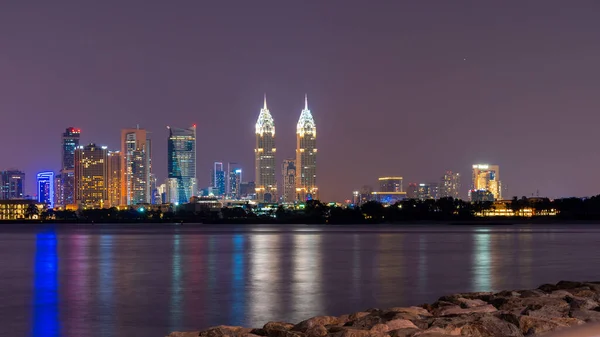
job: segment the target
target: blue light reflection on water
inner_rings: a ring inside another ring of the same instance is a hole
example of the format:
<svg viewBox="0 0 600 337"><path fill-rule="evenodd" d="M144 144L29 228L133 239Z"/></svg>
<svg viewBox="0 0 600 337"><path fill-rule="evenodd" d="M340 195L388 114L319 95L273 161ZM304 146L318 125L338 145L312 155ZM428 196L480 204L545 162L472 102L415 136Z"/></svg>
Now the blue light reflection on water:
<svg viewBox="0 0 600 337"><path fill-rule="evenodd" d="M245 283L244 253L245 237L244 235L237 234L233 236L232 270L232 300L230 322L236 322L243 316L245 308L245 293L244 289Z"/></svg>
<svg viewBox="0 0 600 337"><path fill-rule="evenodd" d="M31 337L61 337L61 327L59 319L59 296L58 269L57 238L54 231L47 231L36 234L36 246L34 268L33 324Z"/></svg>
<svg viewBox="0 0 600 337"><path fill-rule="evenodd" d="M181 259L182 261L181 252L181 235L178 233L174 235L173 240L172 266L171 273L170 302L170 322L171 330L174 330L182 325L182 314L183 310L182 301L182 272Z"/></svg>

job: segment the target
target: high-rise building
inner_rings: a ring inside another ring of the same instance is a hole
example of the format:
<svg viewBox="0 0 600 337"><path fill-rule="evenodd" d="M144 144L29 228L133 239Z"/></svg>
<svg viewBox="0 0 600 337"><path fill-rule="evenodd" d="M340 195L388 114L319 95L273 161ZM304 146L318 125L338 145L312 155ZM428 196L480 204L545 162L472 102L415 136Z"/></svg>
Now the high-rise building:
<svg viewBox="0 0 600 337"><path fill-rule="evenodd" d="M212 192L215 196L220 197L224 197L226 194L226 173L224 169L224 166L222 162L214 162L212 173Z"/></svg>
<svg viewBox="0 0 600 337"><path fill-rule="evenodd" d="M75 150L79 147L81 130L73 127L68 127L62 135L61 163L60 180L58 183L59 186L55 186L59 193L59 198L55 199L55 204L63 206L75 204L74 194L75 194L74 185L75 173L74 175L75 157Z"/></svg>
<svg viewBox="0 0 600 337"><path fill-rule="evenodd" d="M107 155L107 159L108 161L107 165L108 175L107 185L108 191L108 203L110 207L116 207L120 206L123 199L122 196L122 180L123 174L122 169L123 159L120 151L109 151Z"/></svg>
<svg viewBox="0 0 600 337"><path fill-rule="evenodd" d="M255 127L256 136L255 157L255 170L256 178L255 183L256 195L258 202L275 202L277 199L277 185L275 173L275 155L276 151L275 142L275 129L274 120L267 107L266 94L264 100L264 105L259 114Z"/></svg>
<svg viewBox="0 0 600 337"><path fill-rule="evenodd" d="M385 193L394 192L404 192L403 189L403 178L398 176L394 177L381 177L377 180L379 180L379 192L387 192Z"/></svg>
<svg viewBox="0 0 600 337"><path fill-rule="evenodd" d="M150 184L151 164L151 144L150 140L147 136L147 132L143 129L136 128L134 129L123 129L121 133L121 153L123 158L122 171L122 199L121 205L133 205L151 202L151 188Z"/></svg>
<svg viewBox="0 0 600 337"><path fill-rule="evenodd" d="M282 201L288 203L294 202L298 200L298 196L296 193L296 185L295 181L296 177L296 159L284 159L282 166L283 187L282 196Z"/></svg>
<svg viewBox="0 0 600 337"><path fill-rule="evenodd" d="M23 199L25 198L25 173L17 170L9 170L0 172L0 199L6 200Z"/></svg>
<svg viewBox="0 0 600 337"><path fill-rule="evenodd" d="M240 198L247 199L256 199L256 187L255 182L242 182L240 185Z"/></svg>
<svg viewBox="0 0 600 337"><path fill-rule="evenodd" d="M63 197L64 196L63 191L62 179L62 175L60 173L55 175L54 180L54 206L64 206Z"/></svg>
<svg viewBox="0 0 600 337"><path fill-rule="evenodd" d="M446 171L441 180L439 191L440 195L439 194L440 198L449 197L456 199L460 199L460 173L451 171Z"/></svg>
<svg viewBox="0 0 600 337"><path fill-rule="evenodd" d="M37 174L37 186L36 190L38 202L46 204L50 208L54 208L54 199L55 195L54 188L54 172L50 171L45 171Z"/></svg>
<svg viewBox="0 0 600 337"><path fill-rule="evenodd" d="M87 209L103 208L109 206L108 193L108 152L105 146L100 147L92 143L86 146L79 146L75 152L75 199L77 204L80 208Z"/></svg>
<svg viewBox="0 0 600 337"><path fill-rule="evenodd" d="M227 191L228 197L232 199L240 199L240 185L242 181L242 170L237 163L228 163Z"/></svg>
<svg viewBox="0 0 600 337"><path fill-rule="evenodd" d="M407 198L412 199L419 199L418 196L418 185L420 184L414 183L410 183L408 184L407 193Z"/></svg>
<svg viewBox="0 0 600 337"><path fill-rule="evenodd" d="M196 124L189 128L178 128L168 127L169 131L168 146L168 178L170 181L168 185L170 190L168 194L170 197L169 202L179 204L188 203L191 197L195 195L197 190L196 153Z"/></svg>
<svg viewBox="0 0 600 337"><path fill-rule="evenodd" d="M438 194L439 185L436 183L420 183L417 187L416 198L422 200L434 199L438 199Z"/></svg>
<svg viewBox="0 0 600 337"><path fill-rule="evenodd" d="M316 125L308 105L307 96L305 96L305 106L301 113L297 126L296 171L296 189L299 201L304 201L312 199L318 199L318 191L316 179L317 148L316 145Z"/></svg>
<svg viewBox="0 0 600 337"><path fill-rule="evenodd" d="M499 170L499 165L477 164L472 166L472 172L473 176L472 181L471 195L473 194L472 191L488 191L492 193L495 200L502 200L502 187L500 179Z"/></svg>

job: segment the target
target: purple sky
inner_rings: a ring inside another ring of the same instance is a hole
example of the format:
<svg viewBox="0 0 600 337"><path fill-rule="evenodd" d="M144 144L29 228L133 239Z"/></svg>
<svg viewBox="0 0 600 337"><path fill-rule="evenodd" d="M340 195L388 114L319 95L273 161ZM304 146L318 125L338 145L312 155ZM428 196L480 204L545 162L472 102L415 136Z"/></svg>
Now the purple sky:
<svg viewBox="0 0 600 337"><path fill-rule="evenodd" d="M253 178L254 125L266 91L277 130L278 162L294 155L296 125L306 91L318 130L318 180L323 199L343 200L363 184L375 185L378 175L402 175L406 183L436 181L448 169L462 172L465 194L470 181L470 165L480 162L500 165L501 179L508 187L508 196L536 193L551 196L600 194L597 172L600 165L596 138L600 117L600 3L596 1L485 1L440 1L430 2L329 0L325 1L141 1L30 1L6 0L0 6L0 169L15 167L27 171L29 192L33 193L34 172L59 168L61 134L68 125L82 128L82 142L92 142L118 149L120 129L138 124L152 132L154 171L160 180L166 178L166 125L184 127L198 123L198 173L200 185L207 185L212 161L237 161L244 166L246 178Z"/></svg>

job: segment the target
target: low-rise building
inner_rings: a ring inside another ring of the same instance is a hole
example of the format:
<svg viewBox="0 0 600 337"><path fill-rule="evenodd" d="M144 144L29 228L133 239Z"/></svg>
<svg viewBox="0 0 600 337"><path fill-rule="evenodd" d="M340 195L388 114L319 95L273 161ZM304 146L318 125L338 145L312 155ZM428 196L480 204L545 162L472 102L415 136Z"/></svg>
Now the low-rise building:
<svg viewBox="0 0 600 337"><path fill-rule="evenodd" d="M20 199L22 200L0 200L0 220L9 220L32 219L38 219L41 213L43 212L45 204L32 200Z"/></svg>

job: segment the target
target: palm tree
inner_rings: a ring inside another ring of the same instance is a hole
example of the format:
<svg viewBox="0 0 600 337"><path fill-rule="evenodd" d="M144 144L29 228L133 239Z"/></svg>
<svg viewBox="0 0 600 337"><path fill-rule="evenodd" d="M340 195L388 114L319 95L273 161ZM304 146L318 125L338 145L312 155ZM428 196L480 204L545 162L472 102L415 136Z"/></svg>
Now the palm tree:
<svg viewBox="0 0 600 337"><path fill-rule="evenodd" d="M25 212L25 214L26 218L31 219L39 215L39 210L36 204L29 204Z"/></svg>

